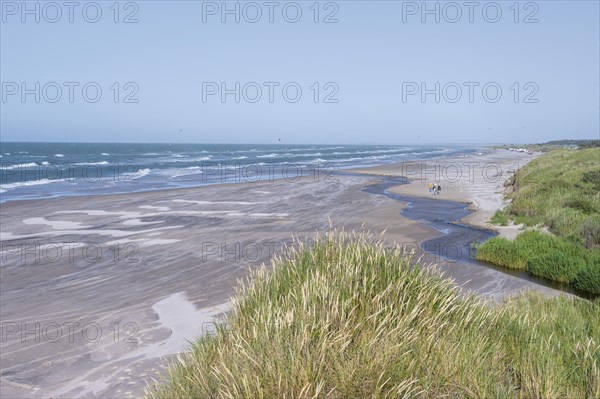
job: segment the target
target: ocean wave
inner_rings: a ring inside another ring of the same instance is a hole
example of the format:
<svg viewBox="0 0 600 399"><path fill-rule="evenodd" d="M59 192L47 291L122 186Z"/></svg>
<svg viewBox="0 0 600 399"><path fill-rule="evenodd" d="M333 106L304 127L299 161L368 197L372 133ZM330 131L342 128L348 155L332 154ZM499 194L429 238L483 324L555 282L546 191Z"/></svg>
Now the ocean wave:
<svg viewBox="0 0 600 399"><path fill-rule="evenodd" d="M21 169L34 168L40 166L46 166L50 164L46 161L39 163L34 162L17 164L5 166L2 166L2 169L7 170Z"/></svg>
<svg viewBox="0 0 600 399"><path fill-rule="evenodd" d="M59 154L54 154L55 157L63 158L64 156L64 154L57 153Z"/></svg>
<svg viewBox="0 0 600 399"><path fill-rule="evenodd" d="M339 163L346 162L351 162L359 160L364 160L367 158L361 157L355 157L353 158L347 158L336 160L334 161L337 162L341 162Z"/></svg>
<svg viewBox="0 0 600 399"><path fill-rule="evenodd" d="M135 172L129 173L124 175L124 180L127 181L136 180L148 175L151 171L151 169L145 168L139 170Z"/></svg>
<svg viewBox="0 0 600 399"><path fill-rule="evenodd" d="M406 148L401 148L403 149L383 150L378 150L358 151L352 153L354 154L371 154L386 153L390 153L405 154L401 151L405 151L408 149Z"/></svg>
<svg viewBox="0 0 600 399"><path fill-rule="evenodd" d="M89 162L75 163L72 165L81 166L98 165L109 165L109 162L105 161L101 161L99 162Z"/></svg>
<svg viewBox="0 0 600 399"><path fill-rule="evenodd" d="M109 156L111 154L107 153L101 153L101 155L105 156Z"/></svg>
<svg viewBox="0 0 600 399"><path fill-rule="evenodd" d="M256 149L251 149L249 150L238 150L234 152L236 153L240 153L257 152L264 152L264 151ZM205 150L204 152L206 152Z"/></svg>
<svg viewBox="0 0 600 399"><path fill-rule="evenodd" d="M156 160L155 162L162 163L189 163L201 161L207 161L212 159L212 155L207 155L209 156L203 156L195 158L176 159L168 158L161 158Z"/></svg>
<svg viewBox="0 0 600 399"><path fill-rule="evenodd" d="M396 148L388 150L377 150L371 152L378 153L394 153L408 150L409 148L404 147L400 148Z"/></svg>
<svg viewBox="0 0 600 399"><path fill-rule="evenodd" d="M305 151L309 150L311 151L315 151L332 150L346 148L342 146L334 147L321 147L309 146L311 147L301 148L293 148L288 151L294 151L296 152L301 151Z"/></svg>
<svg viewBox="0 0 600 399"><path fill-rule="evenodd" d="M66 181L66 179L42 179L38 180L35 180L22 182L18 182L5 184L0 184L0 192L7 192L5 191L23 187L30 186L41 185Z"/></svg>
<svg viewBox="0 0 600 399"><path fill-rule="evenodd" d="M155 175L171 179L183 176L199 174L203 174L203 168L205 167L199 166L189 166L191 167L175 168L161 169L157 169L152 171Z"/></svg>
<svg viewBox="0 0 600 399"><path fill-rule="evenodd" d="M410 154L417 155L422 155L441 154L448 153L454 151L451 149L442 149L440 150L427 151L419 152L413 152Z"/></svg>
<svg viewBox="0 0 600 399"><path fill-rule="evenodd" d="M270 153L272 154L261 155L257 155L257 158L274 158L280 156L279 154L275 153Z"/></svg>
<svg viewBox="0 0 600 399"><path fill-rule="evenodd" d="M23 168L30 168L39 166L37 163L33 162L29 163L24 163L6 166L3 165L2 169L7 170L11 170Z"/></svg>
<svg viewBox="0 0 600 399"><path fill-rule="evenodd" d="M180 169L176 169L173 171L180 171L182 172L172 174L169 178L174 178L198 174L203 174L202 167L196 166L192 166L194 167L189 167Z"/></svg>
<svg viewBox="0 0 600 399"><path fill-rule="evenodd" d="M317 153L308 153L296 154L286 153L281 155L295 158L302 157L317 156L321 156L325 154L319 152L315 152ZM332 154L326 154L324 155L326 156Z"/></svg>

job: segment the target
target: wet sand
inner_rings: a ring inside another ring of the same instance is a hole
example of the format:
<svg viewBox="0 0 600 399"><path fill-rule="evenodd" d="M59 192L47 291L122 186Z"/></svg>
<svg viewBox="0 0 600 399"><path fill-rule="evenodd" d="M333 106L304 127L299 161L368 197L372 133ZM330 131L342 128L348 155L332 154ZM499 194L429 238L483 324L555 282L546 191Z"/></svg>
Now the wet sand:
<svg viewBox="0 0 600 399"><path fill-rule="evenodd" d="M188 340L213 330L211 322L229 309L228 304L237 280L281 250L294 237L313 237L316 230L325 231L332 225L337 228L370 230L374 233L385 231L386 242L419 249L420 242L439 236L440 232L427 225L399 215L405 203L363 191L364 186L383 181L379 176L338 176L325 179L226 184L194 188L113 195L10 202L0 205L2 250L0 268L0 318L2 323L0 397L140 397L147 382L165 370L166 360L186 349ZM459 284L482 295L498 298L529 287L556 295L554 290L493 270L462 262L441 261L441 269Z"/></svg>

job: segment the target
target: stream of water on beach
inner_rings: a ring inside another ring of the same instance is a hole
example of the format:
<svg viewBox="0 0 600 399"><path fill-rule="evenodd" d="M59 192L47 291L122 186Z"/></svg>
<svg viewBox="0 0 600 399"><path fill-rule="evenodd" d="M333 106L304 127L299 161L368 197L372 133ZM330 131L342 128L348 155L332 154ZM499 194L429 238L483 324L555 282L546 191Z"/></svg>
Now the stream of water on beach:
<svg viewBox="0 0 600 399"><path fill-rule="evenodd" d="M452 263L459 262L466 262L493 269L500 272L544 286L589 299L589 295L577 291L569 286L533 276L522 270L517 270L500 267L492 264L475 260L475 246L497 235L494 231L463 224L458 221L471 213L466 203L447 200L437 197L427 198L404 196L390 192L389 188L407 183L406 179L401 177L385 177L382 182L366 186L363 191L373 194L380 195L406 203L407 207L400 211L402 215L411 219L423 222L440 232L439 236L421 242L421 249L427 253L434 255L438 259Z"/></svg>

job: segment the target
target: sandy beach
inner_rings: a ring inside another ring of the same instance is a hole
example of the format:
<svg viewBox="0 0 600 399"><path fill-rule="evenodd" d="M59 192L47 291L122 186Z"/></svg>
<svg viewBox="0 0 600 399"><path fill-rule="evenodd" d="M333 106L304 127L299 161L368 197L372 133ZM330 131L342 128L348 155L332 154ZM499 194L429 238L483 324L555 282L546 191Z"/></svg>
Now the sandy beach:
<svg viewBox="0 0 600 399"><path fill-rule="evenodd" d="M438 159L439 172L433 164L401 163L354 171L353 175L241 183L137 193L7 202L0 207L2 221L0 282L2 333L1 397L140 397L146 383L166 369L165 360L187 348L187 341L212 329L211 322L225 313L237 280L281 251L295 237L308 239L330 227L369 230L375 234L383 232L386 242L418 249L420 242L442 234L431 227L400 215L405 203L363 191L364 186L381 181L383 175L408 177L409 184L393 187L393 192L417 198L431 196L427 187L430 181L438 181L443 188L438 199L472 203L473 213L462 221L478 226L490 227L486 222L503 201L503 181L535 156L505 151L495 151L478 157ZM440 261L440 269L464 288L495 299L530 287L554 295L554 290L491 268L466 263ZM450 164L460 165L462 175L457 180ZM511 226L500 233L510 236L519 229Z"/></svg>

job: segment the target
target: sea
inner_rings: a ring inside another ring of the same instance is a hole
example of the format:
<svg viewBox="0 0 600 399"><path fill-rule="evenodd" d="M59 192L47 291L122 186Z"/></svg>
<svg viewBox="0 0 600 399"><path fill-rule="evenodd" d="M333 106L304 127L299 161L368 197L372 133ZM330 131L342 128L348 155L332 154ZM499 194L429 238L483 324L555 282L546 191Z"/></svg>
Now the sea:
<svg viewBox="0 0 600 399"><path fill-rule="evenodd" d="M68 196L101 195L230 183L282 179L294 181L303 176L312 176L316 178L330 177L351 168L372 166L411 160L428 160L445 157L461 156L466 157L487 152L487 148L468 145L320 145L212 144L84 143L0 142L0 202Z"/></svg>

